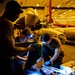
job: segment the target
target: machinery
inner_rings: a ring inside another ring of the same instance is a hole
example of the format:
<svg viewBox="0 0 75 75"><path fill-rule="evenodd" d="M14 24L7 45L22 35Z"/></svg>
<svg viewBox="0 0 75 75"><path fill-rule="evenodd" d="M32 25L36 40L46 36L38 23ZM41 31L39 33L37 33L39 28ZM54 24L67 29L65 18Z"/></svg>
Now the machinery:
<svg viewBox="0 0 75 75"><path fill-rule="evenodd" d="M75 27L67 27L63 28L53 28L58 31L63 32L63 34L65 34L68 41L67 42L67 43L71 43L75 44Z"/></svg>
<svg viewBox="0 0 75 75"><path fill-rule="evenodd" d="M56 37L61 41L62 45L63 44L67 42L67 39L65 34L61 32L51 28L42 28L38 30L35 30L34 32L37 36L38 37L38 41L41 41L41 38L44 33L47 33L51 35L49 36Z"/></svg>

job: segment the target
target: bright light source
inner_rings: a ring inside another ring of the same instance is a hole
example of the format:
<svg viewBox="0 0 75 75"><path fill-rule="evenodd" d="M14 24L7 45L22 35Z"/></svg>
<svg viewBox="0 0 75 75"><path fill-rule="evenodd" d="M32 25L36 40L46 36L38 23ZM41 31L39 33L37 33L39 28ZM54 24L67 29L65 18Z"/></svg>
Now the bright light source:
<svg viewBox="0 0 75 75"><path fill-rule="evenodd" d="M73 9L69 10L71 13L72 10Z"/></svg>
<svg viewBox="0 0 75 75"><path fill-rule="evenodd" d="M54 11L55 11L55 9L51 10Z"/></svg>
<svg viewBox="0 0 75 75"><path fill-rule="evenodd" d="M38 6L39 6L39 4L35 5Z"/></svg>
<svg viewBox="0 0 75 75"><path fill-rule="evenodd" d="M61 6L59 5L56 7L59 8Z"/></svg>

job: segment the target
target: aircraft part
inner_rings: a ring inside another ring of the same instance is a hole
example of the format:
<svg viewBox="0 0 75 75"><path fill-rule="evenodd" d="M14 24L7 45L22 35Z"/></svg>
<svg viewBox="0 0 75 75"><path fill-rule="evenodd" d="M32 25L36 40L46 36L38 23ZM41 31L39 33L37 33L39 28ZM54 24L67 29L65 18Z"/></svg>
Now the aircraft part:
<svg viewBox="0 0 75 75"><path fill-rule="evenodd" d="M59 39L60 39L61 43L65 43L67 40L67 39L64 33L61 32L53 29L51 28L41 28L41 29L35 32L35 34L36 34L41 37L39 37L40 39L39 40L41 41L41 38L44 33L47 33L51 35L49 36L56 37Z"/></svg>

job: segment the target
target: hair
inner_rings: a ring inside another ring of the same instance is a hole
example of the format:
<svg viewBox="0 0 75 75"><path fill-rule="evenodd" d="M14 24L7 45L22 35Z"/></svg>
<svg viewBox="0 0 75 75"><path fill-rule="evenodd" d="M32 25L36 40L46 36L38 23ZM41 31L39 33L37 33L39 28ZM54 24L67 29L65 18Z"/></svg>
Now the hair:
<svg viewBox="0 0 75 75"><path fill-rule="evenodd" d="M50 35L47 33L46 33L42 35L42 41L45 42L49 40L50 39Z"/></svg>
<svg viewBox="0 0 75 75"><path fill-rule="evenodd" d="M27 29L24 29L22 32L23 35L29 35L29 33Z"/></svg>

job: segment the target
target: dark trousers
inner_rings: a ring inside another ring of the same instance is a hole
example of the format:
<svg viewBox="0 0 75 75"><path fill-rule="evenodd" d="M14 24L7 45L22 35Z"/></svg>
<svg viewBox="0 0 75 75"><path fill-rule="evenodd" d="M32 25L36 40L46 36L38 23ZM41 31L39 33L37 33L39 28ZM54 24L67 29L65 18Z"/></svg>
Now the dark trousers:
<svg viewBox="0 0 75 75"><path fill-rule="evenodd" d="M43 52L44 62L51 60L50 59L49 55L50 56L52 57L54 54L47 46L43 46L42 51L43 49ZM57 68L60 68L61 62L62 64L62 58L64 58L59 55L57 59L53 62L53 66Z"/></svg>
<svg viewBox="0 0 75 75"><path fill-rule="evenodd" d="M3 55L0 55L0 75L17 75L16 70L16 68L12 60L9 58Z"/></svg>
<svg viewBox="0 0 75 75"><path fill-rule="evenodd" d="M30 51L29 54L28 59L25 65L25 69L31 69L31 66L35 64L37 60L40 56L38 54L36 50L34 51Z"/></svg>
<svg viewBox="0 0 75 75"><path fill-rule="evenodd" d="M15 65L17 73L17 75L23 75L22 63L22 62L23 61L14 59L13 61Z"/></svg>

